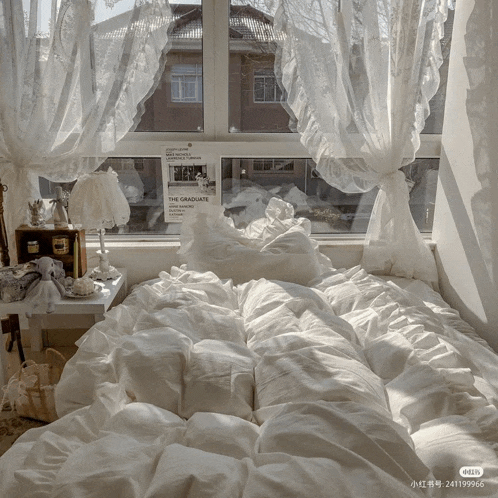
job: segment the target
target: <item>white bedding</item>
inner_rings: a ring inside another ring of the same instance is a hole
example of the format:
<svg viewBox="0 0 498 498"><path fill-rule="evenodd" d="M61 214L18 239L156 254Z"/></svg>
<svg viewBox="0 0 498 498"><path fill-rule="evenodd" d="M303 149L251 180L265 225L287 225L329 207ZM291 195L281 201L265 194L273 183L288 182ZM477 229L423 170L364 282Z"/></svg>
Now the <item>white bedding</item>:
<svg viewBox="0 0 498 498"><path fill-rule="evenodd" d="M345 271L329 270L305 287L298 284L260 279L237 285L210 274L174 268L154 282L141 285L79 340L79 350L66 366L56 393L60 420L47 426L26 432L0 460L0 497L115 497L119 498L180 497L315 497L365 498L425 496L448 497L498 496L498 358L436 293L420 282L380 280L357 268ZM485 474L479 478L461 478L458 470L464 466L481 466Z"/></svg>

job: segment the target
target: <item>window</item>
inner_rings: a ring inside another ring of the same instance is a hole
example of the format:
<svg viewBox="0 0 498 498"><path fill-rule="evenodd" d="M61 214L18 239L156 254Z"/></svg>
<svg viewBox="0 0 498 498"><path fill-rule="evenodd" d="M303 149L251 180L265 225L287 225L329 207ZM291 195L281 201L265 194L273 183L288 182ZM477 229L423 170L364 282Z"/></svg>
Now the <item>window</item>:
<svg viewBox="0 0 498 498"><path fill-rule="evenodd" d="M230 9L228 37L229 51L229 89L229 109L230 131L234 133L291 133L294 129L293 124L294 120L280 104L287 99L279 86L273 70L275 58L276 36L273 27L273 19L260 8L256 8L241 0L240 5L236 2L231 3Z"/></svg>
<svg viewBox="0 0 498 498"><path fill-rule="evenodd" d="M264 102L269 103L271 102L276 103L286 101L285 93L280 88L274 74L273 70L266 70L264 71L256 71L254 75L254 102Z"/></svg>
<svg viewBox="0 0 498 498"><path fill-rule="evenodd" d="M202 64L178 64L171 67L171 98L172 102L202 102Z"/></svg>
<svg viewBox="0 0 498 498"><path fill-rule="evenodd" d="M282 104L285 98L275 80L273 69L276 45L272 19L262 6L252 7L247 0L189 0L189 3L171 4L175 21L171 34L171 45L167 54L165 69L156 89L145 103L144 112L136 129L120 142L105 167L111 164L121 178L125 178L133 218L123 232L142 234L179 234L180 224L164 222L163 179L168 178L191 184L199 173L206 174L201 160L193 172L186 168L171 171L167 163L161 164L162 149L174 143L201 143L212 150L220 157L222 202L228 213L243 226L247 219L261 215L261 210L272 195L277 195L294 204L296 215L311 218L313 233L360 234L365 231L372 208L375 190L363 195L344 194L324 182L316 172L313 163L295 131L295 117L289 115ZM422 231L431 232L440 145L447 67L451 42L453 11L450 10L444 33L440 89L431 103L431 114L427 120L416 162L404 169L411 189L410 205L417 224ZM144 186L140 187L130 181L138 175Z"/></svg>
<svg viewBox="0 0 498 498"><path fill-rule="evenodd" d="M293 205L296 217L305 217L311 221L312 233L319 234L358 234L366 231L378 189L362 194L350 194L344 193L327 184L316 170L314 160L302 158L285 159L275 158L254 159L250 158L235 157L222 159L222 202L226 214L231 217L237 228L245 228L253 219L264 216L266 207L270 199L276 196ZM423 232L430 232L432 227L438 172L439 159L419 159L403 169L410 192L410 209L418 228Z"/></svg>
<svg viewBox="0 0 498 498"><path fill-rule="evenodd" d="M99 170L106 170L111 167L118 175L119 184L130 206L130 219L125 227L115 227L107 232L118 234L154 234L179 233L179 226L175 224L165 224L164 219L163 186L161 161L160 157L122 158L113 157L108 159L100 166ZM56 184L40 177L40 190L48 212L51 208L50 200L55 198L55 186L60 185L68 195L76 182Z"/></svg>

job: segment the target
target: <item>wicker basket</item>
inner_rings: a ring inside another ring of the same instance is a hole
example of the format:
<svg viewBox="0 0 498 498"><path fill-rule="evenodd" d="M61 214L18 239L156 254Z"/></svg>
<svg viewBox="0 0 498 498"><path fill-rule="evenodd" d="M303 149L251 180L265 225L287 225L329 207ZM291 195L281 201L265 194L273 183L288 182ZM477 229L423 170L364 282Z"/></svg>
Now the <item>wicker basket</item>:
<svg viewBox="0 0 498 498"><path fill-rule="evenodd" d="M66 361L65 357L55 349L49 348L46 351L46 363L38 364L31 360L24 362L17 375L18 385L18 394L14 404L15 409L19 416L26 417L47 422L52 422L58 419L55 407L55 397L54 395L55 387L59 380Z"/></svg>

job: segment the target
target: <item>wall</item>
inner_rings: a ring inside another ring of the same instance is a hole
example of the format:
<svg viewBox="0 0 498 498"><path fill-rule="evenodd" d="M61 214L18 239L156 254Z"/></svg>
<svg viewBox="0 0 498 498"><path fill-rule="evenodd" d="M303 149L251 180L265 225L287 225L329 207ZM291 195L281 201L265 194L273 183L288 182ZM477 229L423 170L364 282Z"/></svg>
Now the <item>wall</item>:
<svg viewBox="0 0 498 498"><path fill-rule="evenodd" d="M468 0L459 3L456 10L449 72L439 180L436 201L433 238L437 246L436 255L440 276L440 289L444 297L498 351L498 129L497 125L498 113L498 3L485 0Z"/></svg>

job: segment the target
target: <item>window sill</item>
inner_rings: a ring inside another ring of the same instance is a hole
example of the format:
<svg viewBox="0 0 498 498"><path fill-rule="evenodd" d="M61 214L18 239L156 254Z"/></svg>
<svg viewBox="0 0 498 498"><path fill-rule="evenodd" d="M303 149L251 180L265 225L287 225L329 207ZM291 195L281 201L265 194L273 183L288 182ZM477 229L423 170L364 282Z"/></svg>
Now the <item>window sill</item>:
<svg viewBox="0 0 498 498"><path fill-rule="evenodd" d="M130 287L141 282L156 278L160 271L170 271L173 266L179 266L182 262L177 252L180 247L179 236L170 236L160 235L154 236L108 235L106 239L106 247L110 251L109 260L114 266L128 268L128 282ZM312 238L318 242L320 252L329 257L335 268L350 268L360 264L362 256L364 237L359 235L318 235ZM98 265L98 256L96 251L100 248L98 236L92 234L86 237L87 268L92 268ZM435 246L429 235L424 238L429 244L433 250Z"/></svg>
<svg viewBox="0 0 498 498"><path fill-rule="evenodd" d="M179 248L181 243L178 235L114 235L108 234L105 238L106 245L110 248ZM334 247L346 249L362 249L365 238L363 234L315 234L310 237L318 242L319 247ZM86 234L86 244L87 248L96 249L100 248L99 239L97 235ZM423 239L433 251L436 245L432 238L432 234L422 234Z"/></svg>

